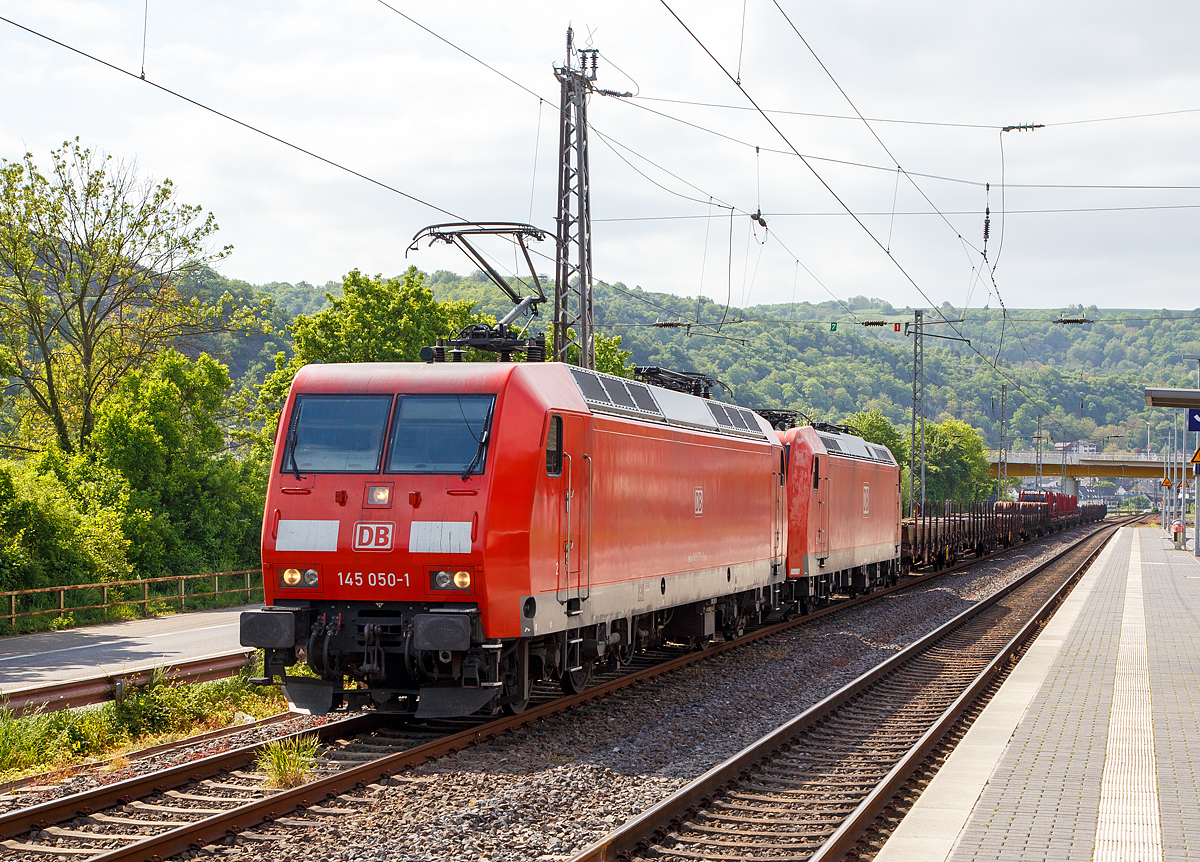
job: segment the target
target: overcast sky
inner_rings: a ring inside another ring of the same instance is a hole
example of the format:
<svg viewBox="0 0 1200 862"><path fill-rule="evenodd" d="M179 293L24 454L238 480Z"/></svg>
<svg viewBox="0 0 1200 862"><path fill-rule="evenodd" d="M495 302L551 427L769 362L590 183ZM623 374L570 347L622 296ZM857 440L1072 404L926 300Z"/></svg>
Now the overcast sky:
<svg viewBox="0 0 1200 862"><path fill-rule="evenodd" d="M639 94L633 100L596 96L590 101L595 275L600 279L739 305L877 295L897 305L997 306L997 292L1010 307L1195 308L1200 189L1200 79L1193 42L1200 26L1200 5L1183 2L779 2L798 33L771 0L720 3L668 0L693 37L661 1L391 3L422 25L517 82L486 68L375 0L217 3L140 0L0 0L0 15L133 73L127 76L0 21L0 158L17 159L29 150L45 165L51 148L72 137L176 183L181 200L212 210L235 253L218 266L224 274L254 282L336 279L352 268L395 275L412 262L423 269L471 269L453 250L404 251L419 228L450 217L279 144L141 82L145 17L145 78L468 220L528 221L553 232L559 89L551 68L564 60L566 27L601 52L598 86ZM984 205L992 209L988 259L996 265L994 287L982 262ZM1002 133L1000 126L1028 123L1046 128ZM750 98L767 111L778 132L752 108ZM696 39L742 84L741 92ZM512 252L496 249L502 265L513 268ZM761 207L767 231L748 217Z"/></svg>

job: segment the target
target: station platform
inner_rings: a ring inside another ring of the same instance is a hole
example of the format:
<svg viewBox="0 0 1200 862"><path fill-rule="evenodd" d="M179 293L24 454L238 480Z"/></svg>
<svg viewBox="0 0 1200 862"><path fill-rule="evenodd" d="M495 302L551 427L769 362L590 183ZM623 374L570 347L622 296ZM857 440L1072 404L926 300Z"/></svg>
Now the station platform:
<svg viewBox="0 0 1200 862"><path fill-rule="evenodd" d="M1177 551L1160 527L1120 529L1002 686L876 857L877 862L973 862L987 860L1054 862L1200 860L1200 562L1189 552Z"/></svg>

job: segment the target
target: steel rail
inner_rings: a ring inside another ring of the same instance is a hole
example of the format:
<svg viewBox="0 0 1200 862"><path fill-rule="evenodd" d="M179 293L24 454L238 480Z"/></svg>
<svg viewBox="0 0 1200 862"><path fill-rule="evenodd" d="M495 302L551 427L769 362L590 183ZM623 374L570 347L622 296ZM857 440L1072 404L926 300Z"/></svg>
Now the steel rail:
<svg viewBox="0 0 1200 862"><path fill-rule="evenodd" d="M91 862L131 862L144 859L159 860L208 843L384 777L598 699L725 652L844 610L922 584L1016 549L1011 548L952 567L910 578L904 583L855 598L837 602L819 611L758 629L739 638L623 675L572 696L565 696L515 716L495 720L338 773L159 834L92 857ZM259 746L246 746L186 764L0 816L0 840L128 801L161 788L180 785L252 763ZM388 714L375 712L283 737L288 739L316 732L323 738L370 729L387 720Z"/></svg>
<svg viewBox="0 0 1200 862"><path fill-rule="evenodd" d="M148 684L152 680L159 665L112 673L104 673L77 679L6 692L0 689L0 706L7 707L16 716L39 710L45 712L100 703L118 698L118 691ZM242 649L234 652L216 654L169 665L164 671L165 678L173 682L188 683L208 681L232 676L253 662L254 650Z"/></svg>
<svg viewBox="0 0 1200 862"><path fill-rule="evenodd" d="M740 780L754 765L782 747L798 735L820 723L842 706L853 700L867 688L937 642L981 611L993 605L1035 577L1106 528L1115 533L1118 525L1103 525L1074 543L1061 554L1035 568L1012 583L966 609L944 624L838 690L727 760L713 767L669 797L570 858L570 862L613 862L641 851L676 827L723 789ZM1056 595L1073 584L1080 572L1076 572L1056 591ZM1011 654L1007 646L999 657L1005 658ZM889 772L889 785L895 780ZM1101 549L1111 534L1100 543ZM882 793L872 799L874 805Z"/></svg>
<svg viewBox="0 0 1200 862"><path fill-rule="evenodd" d="M840 826L812 856L808 862L831 862L842 859L862 838L865 831L892 802L896 794L917 771L932 752L999 675L1015 666L1024 647L1033 640L1118 530L1114 528L1111 534L1100 543L1019 631L1010 640L944 712Z"/></svg>
<svg viewBox="0 0 1200 862"><path fill-rule="evenodd" d="M287 720L301 717L302 713L289 712L280 713L247 723L234 725L185 737L124 753L120 756L132 762L143 760L152 756L235 735L242 732L280 723ZM57 771L38 773L0 783L0 795L8 794L14 790L49 784L56 775L62 776L62 769ZM117 758L113 756L80 763L73 766L74 770L93 771L110 763Z"/></svg>
<svg viewBox="0 0 1200 862"><path fill-rule="evenodd" d="M121 804L164 788L178 786L253 764L262 743L243 746L193 761L14 811L0 817L0 840L7 839L38 829ZM289 740L316 734L322 740L371 729L384 722L386 714L371 712L290 734L278 739Z"/></svg>

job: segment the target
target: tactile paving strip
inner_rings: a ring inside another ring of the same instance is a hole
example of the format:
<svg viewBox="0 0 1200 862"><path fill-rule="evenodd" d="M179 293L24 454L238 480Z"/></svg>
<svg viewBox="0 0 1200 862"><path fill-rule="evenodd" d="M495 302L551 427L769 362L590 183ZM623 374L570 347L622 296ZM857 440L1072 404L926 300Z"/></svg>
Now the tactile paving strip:
<svg viewBox="0 0 1200 862"><path fill-rule="evenodd" d="M1124 602L1109 723L1094 851L1094 862L1150 862L1163 859L1153 728L1150 680L1147 653L1147 638L1142 584L1141 531L1134 531Z"/></svg>

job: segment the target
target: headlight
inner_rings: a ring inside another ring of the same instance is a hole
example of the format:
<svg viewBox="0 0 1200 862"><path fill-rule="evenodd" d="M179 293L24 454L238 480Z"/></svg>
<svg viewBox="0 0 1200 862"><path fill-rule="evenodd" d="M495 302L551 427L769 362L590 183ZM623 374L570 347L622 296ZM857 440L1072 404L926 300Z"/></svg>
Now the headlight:
<svg viewBox="0 0 1200 862"><path fill-rule="evenodd" d="M279 586L286 588L319 588L319 572L314 568L287 568L279 570Z"/></svg>
<svg viewBox="0 0 1200 862"><path fill-rule="evenodd" d="M372 486L368 488L368 503L371 505L387 505L390 501L390 486Z"/></svg>
<svg viewBox="0 0 1200 862"><path fill-rule="evenodd" d="M459 571L435 571L430 573L430 580L432 588L438 590L469 590L472 582L472 575L470 571Z"/></svg>

